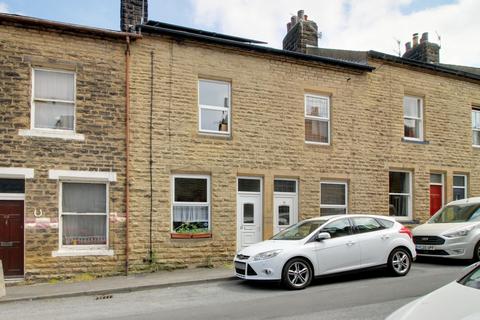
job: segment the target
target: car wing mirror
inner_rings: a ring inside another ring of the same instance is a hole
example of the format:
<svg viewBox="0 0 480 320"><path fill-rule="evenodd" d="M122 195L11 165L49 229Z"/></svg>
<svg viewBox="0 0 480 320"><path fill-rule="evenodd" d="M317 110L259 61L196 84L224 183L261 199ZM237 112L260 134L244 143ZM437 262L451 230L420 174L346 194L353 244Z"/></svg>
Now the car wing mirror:
<svg viewBox="0 0 480 320"><path fill-rule="evenodd" d="M322 241L328 239L332 238L331 237L331 235L327 232L322 232L318 233L315 239L317 241Z"/></svg>

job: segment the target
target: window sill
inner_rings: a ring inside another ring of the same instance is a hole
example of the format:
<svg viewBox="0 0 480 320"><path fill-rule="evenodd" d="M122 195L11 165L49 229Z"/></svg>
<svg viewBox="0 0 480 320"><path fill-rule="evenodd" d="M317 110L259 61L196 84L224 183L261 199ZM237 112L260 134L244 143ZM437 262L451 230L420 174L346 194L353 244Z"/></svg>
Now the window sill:
<svg viewBox="0 0 480 320"><path fill-rule="evenodd" d="M476 149L480 149L480 145L472 145L472 147Z"/></svg>
<svg viewBox="0 0 480 320"><path fill-rule="evenodd" d="M310 141L305 141L305 144L308 145L319 146L323 146L328 147L332 145L329 143L318 142Z"/></svg>
<svg viewBox="0 0 480 320"><path fill-rule="evenodd" d="M222 133L204 132L200 132L202 131L198 132L198 136L202 138L210 138L226 140L232 140L232 135L229 133Z"/></svg>
<svg viewBox="0 0 480 320"><path fill-rule="evenodd" d="M212 238L212 234L210 233L171 233L171 239L195 239L208 238Z"/></svg>
<svg viewBox="0 0 480 320"><path fill-rule="evenodd" d="M73 250L60 249L60 250L52 252L52 257L67 257L88 256L114 256L114 252L113 250L103 249L83 249Z"/></svg>
<svg viewBox="0 0 480 320"><path fill-rule="evenodd" d="M430 144L430 142L428 141L422 140L410 139L403 137L402 140L402 142L415 144L426 145Z"/></svg>
<svg viewBox="0 0 480 320"><path fill-rule="evenodd" d="M85 136L83 134L79 134L71 132L59 132L34 129L20 129L18 133L20 136L31 137L55 138L59 139L70 140L83 141L85 140Z"/></svg>

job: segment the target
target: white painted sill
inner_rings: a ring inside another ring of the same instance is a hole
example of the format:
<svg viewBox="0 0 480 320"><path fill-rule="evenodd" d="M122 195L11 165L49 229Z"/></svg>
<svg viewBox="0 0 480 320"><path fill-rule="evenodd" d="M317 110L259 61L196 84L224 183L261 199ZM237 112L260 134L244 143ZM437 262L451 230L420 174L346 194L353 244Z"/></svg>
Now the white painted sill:
<svg viewBox="0 0 480 320"><path fill-rule="evenodd" d="M60 249L60 250L52 252L52 257L67 257L88 256L111 256L115 255L113 250L101 249L86 249L72 250Z"/></svg>
<svg viewBox="0 0 480 320"><path fill-rule="evenodd" d="M82 134L80 134L72 132L57 132L47 131L35 129L19 129L18 133L20 136L31 137L57 138L60 139L69 140L84 141L86 137Z"/></svg>

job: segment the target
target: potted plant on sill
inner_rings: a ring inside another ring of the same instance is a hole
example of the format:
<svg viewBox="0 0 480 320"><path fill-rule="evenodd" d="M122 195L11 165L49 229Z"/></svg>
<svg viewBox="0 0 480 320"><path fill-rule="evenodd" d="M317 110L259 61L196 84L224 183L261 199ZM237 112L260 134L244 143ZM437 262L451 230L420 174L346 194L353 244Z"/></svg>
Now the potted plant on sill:
<svg viewBox="0 0 480 320"><path fill-rule="evenodd" d="M208 228L202 227L195 223L183 223L178 227L174 229L174 233L170 234L172 238L180 239L199 238L209 238L211 237L211 233L209 232Z"/></svg>
<svg viewBox="0 0 480 320"><path fill-rule="evenodd" d="M228 132L228 113L225 111L223 111L222 114L222 119L219 123L219 131L226 132Z"/></svg>

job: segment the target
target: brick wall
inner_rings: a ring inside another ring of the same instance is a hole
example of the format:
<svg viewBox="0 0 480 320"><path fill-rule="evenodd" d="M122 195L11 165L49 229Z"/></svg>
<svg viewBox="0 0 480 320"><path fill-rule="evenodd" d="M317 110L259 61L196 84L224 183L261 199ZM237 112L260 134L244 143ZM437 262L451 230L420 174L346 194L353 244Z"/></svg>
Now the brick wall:
<svg viewBox="0 0 480 320"><path fill-rule="evenodd" d="M77 273L110 274L123 271L124 256L124 207L124 170L125 166L124 139L124 44L120 41L85 36L81 37L70 34L10 25L3 23L0 30L0 167L19 167L34 168L35 178L26 180L25 193L25 268L26 278L42 278L58 276L67 276ZM59 215L58 182L47 178L49 169L100 171L113 171L117 173L117 182L110 184L110 246L115 252L114 257L52 257L52 251L58 250L58 219ZM30 108L32 67L39 67L75 71L77 76L76 87L76 132L85 136L85 141L19 136L19 129L30 129ZM42 219L36 219L33 214L35 210L44 212Z"/></svg>
<svg viewBox="0 0 480 320"><path fill-rule="evenodd" d="M164 264L181 266L211 262L218 264L231 261L236 249L236 177L243 175L263 176L264 180L264 208L263 227L264 239L272 235L273 197L273 178L278 177L299 178L299 204L300 220L319 215L319 183L323 180L343 180L349 183L349 212L389 214L388 169L406 169L414 171L414 219L423 221L429 216L429 171L438 170L447 174L448 201L452 198L451 189L452 173L464 172L470 175L470 195L480 195L478 168L480 150L471 148L470 117L471 102L480 101L477 84L385 64L381 61L373 61L377 69L372 73L358 73L351 70L251 53L187 41L175 41L162 37L145 35L132 49L132 83L133 133L132 160L135 164L132 174L132 233L136 239L132 246L133 268L145 268L144 260L148 255L149 218L144 214L150 210L149 168L150 60L153 51L154 71L153 103L153 245L156 259ZM212 239L187 240L171 239L171 175L175 173L209 174L211 178ZM232 91L232 135L228 138L198 134L198 78L206 78L231 81ZM304 144L304 96L306 92L331 95L332 142L330 146ZM425 133L428 144L403 143L403 97L405 93L422 95L425 99Z"/></svg>

